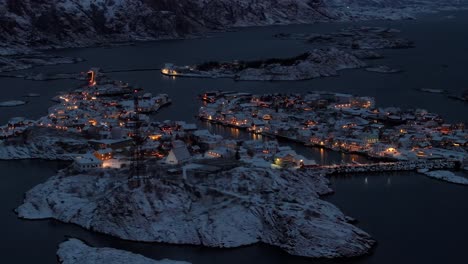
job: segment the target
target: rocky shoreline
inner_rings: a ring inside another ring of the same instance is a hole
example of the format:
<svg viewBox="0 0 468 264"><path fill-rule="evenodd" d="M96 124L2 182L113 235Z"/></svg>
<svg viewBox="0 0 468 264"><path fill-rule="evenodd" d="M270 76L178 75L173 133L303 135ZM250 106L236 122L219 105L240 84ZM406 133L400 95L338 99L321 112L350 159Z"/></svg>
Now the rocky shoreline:
<svg viewBox="0 0 468 264"><path fill-rule="evenodd" d="M146 177L138 188L131 188L125 171L117 170L96 171L85 174L71 175L67 172L63 171L34 188L27 193L23 204L17 210L18 216L27 219L41 219L52 218L68 223L73 223L88 229L128 240L177 244L188 244L227 248L242 246L261 242L276 246L293 255L321 258L350 257L366 254L375 243L368 234L349 223L348 218L333 205L320 199L319 196L331 192L326 179L319 174L310 172L279 170L241 166L233 169L200 177L194 176L185 180L166 174L162 168L155 169L156 176Z"/></svg>

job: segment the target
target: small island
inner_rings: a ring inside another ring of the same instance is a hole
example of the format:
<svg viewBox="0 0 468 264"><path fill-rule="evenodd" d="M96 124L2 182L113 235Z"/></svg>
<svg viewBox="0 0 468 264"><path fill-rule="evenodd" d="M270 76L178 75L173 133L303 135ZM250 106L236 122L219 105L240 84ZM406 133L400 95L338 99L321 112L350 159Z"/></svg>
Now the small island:
<svg viewBox="0 0 468 264"><path fill-rule="evenodd" d="M213 61L191 66L177 66L170 64L166 64L161 71L161 74L176 77L190 77L213 78L231 78L240 81L292 81L313 79L321 77L336 76L339 70L359 68L366 67L365 63L353 55L335 48L317 49L289 58L273 58L261 60L247 61L219 62Z"/></svg>
<svg viewBox="0 0 468 264"><path fill-rule="evenodd" d="M0 102L0 107L12 107L24 105L28 102L24 101L18 100L9 100L11 101L6 101Z"/></svg>
<svg viewBox="0 0 468 264"><path fill-rule="evenodd" d="M382 73L386 74L399 73L403 71L401 69L391 68L389 66L381 65L379 66L368 67L367 66L366 71L373 72Z"/></svg>

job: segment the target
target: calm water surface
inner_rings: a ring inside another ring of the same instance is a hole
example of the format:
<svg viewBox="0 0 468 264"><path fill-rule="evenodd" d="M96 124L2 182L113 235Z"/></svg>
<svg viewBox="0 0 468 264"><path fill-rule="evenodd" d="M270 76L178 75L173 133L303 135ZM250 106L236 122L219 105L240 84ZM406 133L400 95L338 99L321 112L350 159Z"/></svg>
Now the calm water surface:
<svg viewBox="0 0 468 264"><path fill-rule="evenodd" d="M416 21L369 22L282 26L262 28L249 28L234 32L217 34L205 39L180 40L143 43L136 46L61 50L52 53L61 55L82 57L87 60L80 64L40 67L29 71L36 72L75 72L87 70L90 66L98 66L106 70L145 68L157 68L166 62L189 64L210 60L226 60L292 56L311 49L309 45L300 41L277 40L271 35L282 32L329 32L352 25L391 26L402 30L401 35L413 39L417 45L415 49L382 51L388 57L373 63L402 68L404 73L393 75L372 73L361 70L348 70L340 73L340 77L294 82L237 82L227 79L173 79L162 76L156 71L111 73L111 77L137 84L154 93L168 93L174 101L171 106L162 110L155 118L196 121L193 117L199 109L196 95L206 90L231 90L258 93L281 92L305 92L315 90L327 90L374 96L379 105L409 108L423 108L442 114L449 122L468 121L468 104L451 100L442 95L419 93L416 88L446 89L452 93L459 93L468 87L468 75L465 70L468 63L468 13L460 12L452 19L447 19L445 14L428 16ZM466 248L468 244L468 188L436 181L414 173L395 173L397 174L359 175L330 178L336 193L325 198L359 221L358 226L373 235L379 242L372 255L356 259L325 261L335 263L467 263ZM228 250L211 249L189 246L176 246L127 242L87 231L75 226L52 221L27 221L17 219L13 209L20 204L26 191L47 179L67 163L35 161L0 161L0 184L1 188L0 219L2 238L0 245L0 252L9 262L22 263L56 263L56 246L68 236L80 238L94 246L107 246L125 249L154 258L170 258L198 263L320 263L325 262L290 256L275 248L264 245L258 245ZM0 109L1 124L13 116L41 117L53 103L49 99L60 91L71 89L79 85L78 81L64 80L40 82L1 77L0 84L4 92L0 94L0 101L18 99L27 93L41 93L40 98L28 98L29 102L26 106ZM356 160L368 162L362 157L293 145L297 151L322 163ZM206 125L211 131L239 138L250 137L238 131Z"/></svg>

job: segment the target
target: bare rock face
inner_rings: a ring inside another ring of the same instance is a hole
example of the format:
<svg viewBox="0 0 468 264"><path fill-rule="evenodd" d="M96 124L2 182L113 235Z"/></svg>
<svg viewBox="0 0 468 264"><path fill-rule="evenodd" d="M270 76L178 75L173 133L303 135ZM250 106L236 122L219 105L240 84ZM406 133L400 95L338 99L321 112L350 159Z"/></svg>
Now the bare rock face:
<svg viewBox="0 0 468 264"><path fill-rule="evenodd" d="M144 257L144 256L121 250L110 248L94 248L89 246L77 239L68 239L68 240L60 244L57 252L58 260L63 264L107 264L111 263L116 264L126 264L130 263L137 264L190 264L187 262L170 260L166 259L158 261Z"/></svg>
<svg viewBox="0 0 468 264"><path fill-rule="evenodd" d="M184 181L159 172L159 176L144 180L140 187L132 189L128 187L127 178L122 171L108 171L101 176L98 172L87 175L68 176L62 173L37 186L27 193L24 203L17 210L19 217L30 219L54 218L64 222L77 224L91 230L109 234L120 238L138 241L201 245L228 248L262 242L277 246L291 254L310 257L338 257L357 256L367 253L374 243L368 234L347 222L347 218L333 205L320 199L318 195L330 192L325 178L317 174L309 172L299 172L243 167L239 167L232 170L203 176L193 176Z"/></svg>

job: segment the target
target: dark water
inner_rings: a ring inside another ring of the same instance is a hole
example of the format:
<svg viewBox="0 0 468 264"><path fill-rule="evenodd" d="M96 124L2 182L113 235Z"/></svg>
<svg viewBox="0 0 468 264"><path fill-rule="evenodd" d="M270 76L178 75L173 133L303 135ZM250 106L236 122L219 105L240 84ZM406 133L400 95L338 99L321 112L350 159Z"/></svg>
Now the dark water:
<svg viewBox="0 0 468 264"><path fill-rule="evenodd" d="M445 14L427 16L416 21L384 21L306 25L246 29L236 32L214 34L211 38L154 42L125 47L80 49L56 51L55 54L81 57L87 60L81 64L41 67L30 71L37 72L74 72L87 70L90 66L99 66L106 70L141 68L157 68L166 62L189 64L213 59L224 60L275 57L296 55L309 49L308 45L299 41L276 40L271 35L281 32L329 32L352 25L389 26L403 30L402 35L416 41L415 49L382 51L388 58L374 62L404 69L404 74L386 75L357 70L342 71L340 77L294 82L237 82L227 79L175 79L163 77L156 71L111 73L111 77L135 83L154 93L168 93L173 99L173 104L159 113L155 118L196 121L193 117L198 109L196 95L206 90L232 90L256 93L277 92L305 92L313 90L327 90L374 96L381 106L421 107L441 114L451 122L468 121L468 104L451 100L442 95L419 93L414 88L445 89L456 94L468 88L468 75L465 70L468 62L468 12L455 13L455 19L447 19ZM336 263L467 263L466 248L468 244L468 188L436 181L414 173L395 174L359 175L331 179L336 193L326 198L348 214L361 220L358 226L375 236L379 243L372 255L358 259L329 261ZM95 246L107 246L125 249L155 258L170 258L190 261L194 263L316 263L320 261L290 256L270 246L259 245L229 250L210 249L190 246L175 246L126 242L86 231L78 227L51 221L30 221L18 220L12 209L20 204L25 191L45 180L66 164L41 161L0 161L0 184L1 188L0 219L1 233L0 254L13 263L55 263L56 246L68 236L77 237ZM59 91L75 88L79 82L66 80L39 82L2 78L0 100L20 99L22 95L32 92L42 94L40 98L29 98L29 105L11 108L1 108L0 119L1 124L13 116L39 117L45 114L48 106L53 104L49 99ZM356 160L365 163L365 158L293 145L297 151L322 163ZM206 127L214 131L236 137L249 137L245 134L217 127Z"/></svg>

